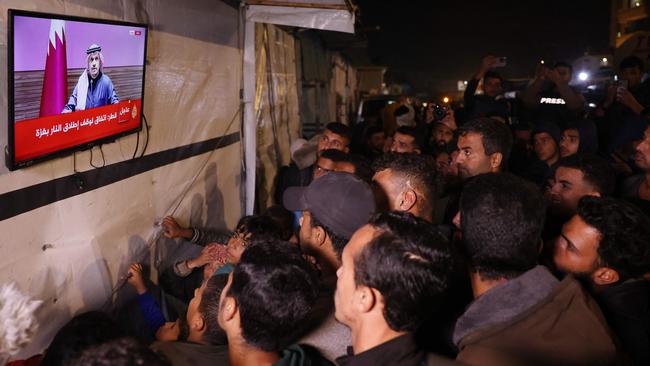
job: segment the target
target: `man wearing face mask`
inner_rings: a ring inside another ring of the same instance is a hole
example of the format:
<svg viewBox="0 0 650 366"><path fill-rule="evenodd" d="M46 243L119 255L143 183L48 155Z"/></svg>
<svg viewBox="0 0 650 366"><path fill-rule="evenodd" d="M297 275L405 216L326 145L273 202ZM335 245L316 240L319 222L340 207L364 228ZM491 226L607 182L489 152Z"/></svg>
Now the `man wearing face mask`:
<svg viewBox="0 0 650 366"><path fill-rule="evenodd" d="M98 44L93 44L86 50L87 58L87 67L81 75L67 103L64 107L62 113L68 113L76 111L94 108L110 104L117 104L119 100L113 84L111 80L107 75L103 73L104 57L102 53L102 49Z"/></svg>

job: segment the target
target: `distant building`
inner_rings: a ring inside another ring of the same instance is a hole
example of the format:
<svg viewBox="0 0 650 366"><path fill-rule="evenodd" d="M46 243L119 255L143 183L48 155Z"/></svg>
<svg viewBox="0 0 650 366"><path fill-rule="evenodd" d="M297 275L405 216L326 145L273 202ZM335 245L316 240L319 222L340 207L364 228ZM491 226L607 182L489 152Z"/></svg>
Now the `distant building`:
<svg viewBox="0 0 650 366"><path fill-rule="evenodd" d="M648 7L649 0L611 0L610 47L615 51L614 53L616 62L620 62L622 58L632 54L639 56L647 62L650 58L650 13Z"/></svg>

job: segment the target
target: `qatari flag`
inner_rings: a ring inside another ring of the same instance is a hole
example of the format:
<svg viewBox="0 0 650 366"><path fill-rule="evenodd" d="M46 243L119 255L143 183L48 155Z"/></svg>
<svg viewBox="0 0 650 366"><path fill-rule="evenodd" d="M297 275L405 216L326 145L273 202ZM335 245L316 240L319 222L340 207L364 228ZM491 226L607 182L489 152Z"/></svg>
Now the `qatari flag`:
<svg viewBox="0 0 650 366"><path fill-rule="evenodd" d="M67 61L66 57L65 26L65 21L62 20L52 19L50 28L48 49L47 53L40 107L40 117L60 114L67 101Z"/></svg>

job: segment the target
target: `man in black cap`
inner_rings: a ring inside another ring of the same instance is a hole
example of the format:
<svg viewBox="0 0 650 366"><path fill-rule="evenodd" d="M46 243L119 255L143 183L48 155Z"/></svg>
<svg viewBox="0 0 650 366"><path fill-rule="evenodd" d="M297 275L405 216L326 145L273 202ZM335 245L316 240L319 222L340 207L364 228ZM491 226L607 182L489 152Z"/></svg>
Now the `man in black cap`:
<svg viewBox="0 0 650 366"><path fill-rule="evenodd" d="M86 51L87 57L87 67L82 73L67 103L64 107L62 113L68 113L80 110L89 109L111 104L117 104L119 100L112 82L110 78L103 73L104 58L100 46L96 44L92 44Z"/></svg>
<svg viewBox="0 0 650 366"><path fill-rule="evenodd" d="M370 186L364 181L352 174L343 172L329 172L306 187L289 187L284 194L284 206L290 211L302 211L301 225L299 235L301 247L305 253L315 257L321 272L319 300L315 308L310 322L312 331L298 343L311 345L319 350L324 357L332 361L337 357L346 353L347 346L351 345L350 330L334 320L334 311L333 296L336 285L336 272L341 265L341 256L343 249L354 232L367 223L375 209L374 197Z"/></svg>

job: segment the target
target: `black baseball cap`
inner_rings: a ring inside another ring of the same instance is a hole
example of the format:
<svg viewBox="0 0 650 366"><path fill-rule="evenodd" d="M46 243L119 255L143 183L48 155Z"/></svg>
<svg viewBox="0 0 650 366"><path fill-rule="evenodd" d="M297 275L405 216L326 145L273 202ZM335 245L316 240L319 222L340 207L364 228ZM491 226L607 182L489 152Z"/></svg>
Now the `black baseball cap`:
<svg viewBox="0 0 650 366"><path fill-rule="evenodd" d="M336 235L346 239L350 238L354 232L367 223L375 209L374 195L370 186L355 175L344 172L330 172L316 179L308 187L291 187L286 190L283 196L284 207L292 211L308 211L319 221L331 230Z"/></svg>

